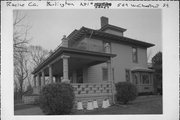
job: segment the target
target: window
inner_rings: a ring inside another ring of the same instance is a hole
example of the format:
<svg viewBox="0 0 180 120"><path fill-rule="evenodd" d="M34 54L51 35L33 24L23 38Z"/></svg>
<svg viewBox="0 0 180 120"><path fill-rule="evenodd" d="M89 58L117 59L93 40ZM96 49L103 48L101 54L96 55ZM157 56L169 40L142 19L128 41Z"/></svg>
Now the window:
<svg viewBox="0 0 180 120"><path fill-rule="evenodd" d="M144 73L141 75L142 83L143 84L150 84L149 77L150 76L146 73Z"/></svg>
<svg viewBox="0 0 180 120"><path fill-rule="evenodd" d="M102 70L102 77L103 81L108 81L108 69L105 67L103 67ZM111 75L112 73L111 77L112 75L112 80L114 80L114 68L112 68Z"/></svg>
<svg viewBox="0 0 180 120"><path fill-rule="evenodd" d="M107 42L103 41L103 51L106 52L110 52L111 54L111 46L110 42Z"/></svg>
<svg viewBox="0 0 180 120"><path fill-rule="evenodd" d="M138 61L137 48L136 47L132 47L132 61L135 63L139 62Z"/></svg>
<svg viewBox="0 0 180 120"><path fill-rule="evenodd" d="M130 70L126 69L125 71L126 79L127 82L130 82Z"/></svg>
<svg viewBox="0 0 180 120"><path fill-rule="evenodd" d="M103 81L108 81L108 69L106 68L102 68Z"/></svg>
<svg viewBox="0 0 180 120"><path fill-rule="evenodd" d="M138 73L134 73L132 74L133 78L133 83L135 84L139 84L138 79Z"/></svg>
<svg viewBox="0 0 180 120"><path fill-rule="evenodd" d="M114 68L112 68L112 70L113 82L115 80L114 75Z"/></svg>

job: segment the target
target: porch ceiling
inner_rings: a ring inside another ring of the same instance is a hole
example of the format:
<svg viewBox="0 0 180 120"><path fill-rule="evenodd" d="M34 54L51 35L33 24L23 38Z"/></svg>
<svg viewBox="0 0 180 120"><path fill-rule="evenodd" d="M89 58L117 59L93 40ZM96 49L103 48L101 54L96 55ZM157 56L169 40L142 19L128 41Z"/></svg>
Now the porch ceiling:
<svg viewBox="0 0 180 120"><path fill-rule="evenodd" d="M71 72L73 70L79 69L84 67L87 66L87 67L90 66L106 62L106 61L110 60L111 57L115 57L116 56L115 54L111 54L96 52L83 50L68 48L61 47L50 56L42 63L38 66L37 67L32 73L35 74L39 73L40 71L44 69L45 73L45 76L48 76L49 74L48 69L48 65L51 64L52 64L53 75L62 74L63 68L63 61L60 57L62 56L60 55L65 55L70 56L68 64L69 66L69 71Z"/></svg>

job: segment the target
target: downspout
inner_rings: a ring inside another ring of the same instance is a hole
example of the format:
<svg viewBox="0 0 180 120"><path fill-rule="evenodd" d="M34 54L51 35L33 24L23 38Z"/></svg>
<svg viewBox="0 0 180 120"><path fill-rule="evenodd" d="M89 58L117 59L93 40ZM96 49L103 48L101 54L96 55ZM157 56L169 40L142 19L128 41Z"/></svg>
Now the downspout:
<svg viewBox="0 0 180 120"><path fill-rule="evenodd" d="M115 85L114 80L112 76L112 64L111 66L111 77L112 83L111 81L112 85L112 94L113 104L115 104L115 93L114 95ZM112 62L111 57L110 59L111 64ZM114 72L114 71L113 70L113 72Z"/></svg>

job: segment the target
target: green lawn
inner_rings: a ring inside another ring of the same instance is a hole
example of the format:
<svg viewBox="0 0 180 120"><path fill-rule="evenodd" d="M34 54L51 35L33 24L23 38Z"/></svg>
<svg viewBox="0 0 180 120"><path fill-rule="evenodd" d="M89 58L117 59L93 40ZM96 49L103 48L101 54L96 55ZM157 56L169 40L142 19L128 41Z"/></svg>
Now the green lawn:
<svg viewBox="0 0 180 120"><path fill-rule="evenodd" d="M127 105L119 105L117 104L105 109L101 108L89 111L85 110L78 111L76 110L73 111L72 115L97 115L110 114L108 115L115 114L162 114L162 96L143 96L139 97L134 101ZM15 109L15 115L43 115L43 114L39 107L31 106L24 106L24 109L22 106L20 111L20 109ZM29 108L29 109L26 108L30 107Z"/></svg>

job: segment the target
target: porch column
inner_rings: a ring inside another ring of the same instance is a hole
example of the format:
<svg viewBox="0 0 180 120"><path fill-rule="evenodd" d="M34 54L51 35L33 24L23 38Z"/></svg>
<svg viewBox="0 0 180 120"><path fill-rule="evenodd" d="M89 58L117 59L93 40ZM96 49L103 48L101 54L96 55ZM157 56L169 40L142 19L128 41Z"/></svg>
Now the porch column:
<svg viewBox="0 0 180 120"><path fill-rule="evenodd" d="M41 86L44 86L45 84L45 77L44 70L42 70L41 73L42 73Z"/></svg>
<svg viewBox="0 0 180 120"><path fill-rule="evenodd" d="M36 84L38 88L40 84L39 83L39 74L37 74L36 79Z"/></svg>
<svg viewBox="0 0 180 120"><path fill-rule="evenodd" d="M38 80L40 88L42 84L41 81L41 76L39 72L38 76Z"/></svg>
<svg viewBox="0 0 180 120"><path fill-rule="evenodd" d="M49 65L49 77L50 83L53 83L53 79L52 72L52 65Z"/></svg>
<svg viewBox="0 0 180 120"><path fill-rule="evenodd" d="M65 55L62 55L61 57L63 60L63 78L62 82L70 83L70 81L68 77L68 60L69 56Z"/></svg>
<svg viewBox="0 0 180 120"><path fill-rule="evenodd" d="M108 75L108 81L111 82L112 82L112 78L111 75L112 77L111 73L112 74L111 70L112 72L111 61L112 60L108 60L107 63Z"/></svg>
<svg viewBox="0 0 180 120"><path fill-rule="evenodd" d="M111 57L110 60L107 61L107 65L108 73L108 81L111 82L112 82L112 77L111 76L112 72L110 71L112 71L111 62ZM105 53L110 53L110 44L108 43L106 43L104 47L105 47Z"/></svg>
<svg viewBox="0 0 180 120"><path fill-rule="evenodd" d="M112 70L111 61L111 57L110 60L107 61L108 75L108 81L111 83L112 87L112 100L114 105L115 103L115 95L114 97L115 93L114 95L115 89L114 82L112 78Z"/></svg>
<svg viewBox="0 0 180 120"><path fill-rule="evenodd" d="M36 87L36 76L34 75L33 77L34 87Z"/></svg>

